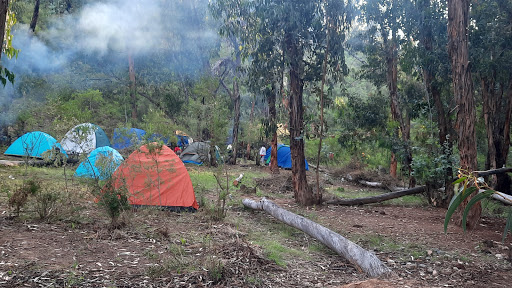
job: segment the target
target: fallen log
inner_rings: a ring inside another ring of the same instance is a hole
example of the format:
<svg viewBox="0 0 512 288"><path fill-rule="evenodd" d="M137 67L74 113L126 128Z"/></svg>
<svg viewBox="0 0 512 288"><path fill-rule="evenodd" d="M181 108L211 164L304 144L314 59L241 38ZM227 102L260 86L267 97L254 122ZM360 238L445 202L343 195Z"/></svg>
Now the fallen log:
<svg viewBox="0 0 512 288"><path fill-rule="evenodd" d="M327 204L338 205L343 205L347 206L354 205L361 205L381 202L392 199L402 197L408 195L412 195L422 193L427 190L427 186L419 186L413 188L392 192L370 197L359 198L349 199L335 199L326 201Z"/></svg>
<svg viewBox="0 0 512 288"><path fill-rule="evenodd" d="M0 160L0 166L19 166L23 164L25 162L23 161L18 161L4 160Z"/></svg>
<svg viewBox="0 0 512 288"><path fill-rule="evenodd" d="M503 192L495 191L490 197L501 202L508 205L512 205L512 196L504 193ZM483 189L481 189L480 188L479 193L485 192L483 191L487 191Z"/></svg>
<svg viewBox="0 0 512 288"><path fill-rule="evenodd" d="M477 175L481 177L496 174L498 174L512 172L512 168L503 167L503 168L494 169L483 171L474 171Z"/></svg>
<svg viewBox="0 0 512 288"><path fill-rule="evenodd" d="M262 198L259 202L249 199L242 200L244 206L254 209L263 210L279 220L304 232L322 243L337 253L345 258L351 263L372 277L376 277L388 274L392 271L386 266L372 253L331 230L321 225L303 217L288 211L280 207L266 198Z"/></svg>

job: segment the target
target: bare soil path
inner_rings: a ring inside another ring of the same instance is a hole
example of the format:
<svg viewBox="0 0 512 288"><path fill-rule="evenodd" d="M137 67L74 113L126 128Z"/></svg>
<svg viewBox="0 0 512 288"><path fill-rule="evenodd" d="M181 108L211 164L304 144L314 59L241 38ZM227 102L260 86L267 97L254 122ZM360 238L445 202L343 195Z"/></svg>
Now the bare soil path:
<svg viewBox="0 0 512 288"><path fill-rule="evenodd" d="M125 225L122 229L108 230L107 220L93 203L88 203L80 221L61 219L47 223L28 218L10 218L5 199L0 199L0 287L343 287L441 287L512 287L511 251L512 235L501 242L504 225L504 219L483 218L479 228L466 234L451 224L446 235L442 230L445 210L422 206L413 207L384 204L353 207L327 206L304 208L295 204L287 182L289 171L284 171L278 177L269 176L259 182L259 194L269 196L280 206L318 222L372 251L394 271L388 279L369 280L354 267L310 237L279 222L263 212L245 209L239 204L230 206L224 222L212 222L204 208L195 213L177 213L155 210L138 210L129 212L124 218ZM328 188L363 189L330 178L324 186ZM246 193L235 197L259 199L254 193ZM281 251L282 262L276 262L273 251ZM235 172L243 171L244 167L236 167ZM277 246L272 251L268 246Z"/></svg>

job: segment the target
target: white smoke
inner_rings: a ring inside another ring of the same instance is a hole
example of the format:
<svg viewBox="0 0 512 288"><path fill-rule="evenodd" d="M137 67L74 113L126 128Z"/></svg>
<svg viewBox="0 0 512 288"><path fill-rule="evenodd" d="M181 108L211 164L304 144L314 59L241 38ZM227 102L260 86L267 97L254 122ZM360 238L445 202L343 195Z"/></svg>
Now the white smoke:
<svg viewBox="0 0 512 288"><path fill-rule="evenodd" d="M80 48L86 51L91 51L103 54L113 51L129 52L136 54L152 51L156 48L156 44L164 38L161 25L159 1L149 0L129 1L121 0L117 0L106 3L96 3L85 7L81 12L77 21L77 31L81 37Z"/></svg>
<svg viewBox="0 0 512 288"><path fill-rule="evenodd" d="M208 49L218 40L216 30L203 22L206 18L205 11L208 0L100 0L84 5L79 11L69 14L53 16L46 28L32 33L26 25L17 24L13 29L13 47L20 50L18 59L9 59L2 57L1 64L16 75L14 87L9 82L5 88L0 88L0 124L13 121L15 114L8 104L32 91L18 89L25 76L32 79L41 78L45 85L57 89L65 78L65 84L80 90L98 86L109 81L95 82L82 72L87 69L98 74L111 75L115 68L121 71L128 68L127 56L129 52L135 59L136 72L141 66L146 76L154 81L168 81L170 73L183 73L193 77L204 65L201 61L208 56Z"/></svg>

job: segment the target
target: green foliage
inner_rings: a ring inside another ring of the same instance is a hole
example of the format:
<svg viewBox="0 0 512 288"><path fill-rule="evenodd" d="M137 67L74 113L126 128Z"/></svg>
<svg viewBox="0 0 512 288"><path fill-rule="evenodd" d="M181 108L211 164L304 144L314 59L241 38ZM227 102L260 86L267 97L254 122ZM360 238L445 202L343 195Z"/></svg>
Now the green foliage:
<svg viewBox="0 0 512 288"><path fill-rule="evenodd" d="M116 227L118 224L117 220L123 211L127 210L130 206L128 200L128 191L125 185L123 185L119 188L114 188L113 178L111 178L106 181L103 189L99 189L94 191L93 192L97 200L98 205L103 209L110 218L112 227Z"/></svg>
<svg viewBox="0 0 512 288"><path fill-rule="evenodd" d="M465 233L466 231L467 215L472 207L477 203L484 199L488 199L497 192L490 188L481 177L479 178L472 173L465 171L460 171L459 178L453 184L457 184L461 187L458 192L451 201L445 217L444 226L444 232L447 233L448 224L453 214L461 205L465 199L476 193L466 205L464 208L462 218L462 226ZM510 209L503 235L503 241L504 241L509 230L511 232L512 220L512 209ZM479 192L482 188L486 191Z"/></svg>
<svg viewBox="0 0 512 288"><path fill-rule="evenodd" d="M23 182L21 187L17 187L13 193L8 195L9 200L8 201L9 207L13 208L16 216L19 216L21 210L28 202L30 196L36 195L41 188L41 184L39 180L31 179Z"/></svg>
<svg viewBox="0 0 512 288"><path fill-rule="evenodd" d="M35 199L35 208L36 212L41 220L48 219L53 216L54 216L57 210L59 202L61 197L60 193L47 189L39 189L35 194L34 201Z"/></svg>
<svg viewBox="0 0 512 288"><path fill-rule="evenodd" d="M184 111L191 111L187 118L177 124L187 127L190 135L195 135L204 141L210 140L212 144L224 143L227 136L229 117L226 116L231 114L229 107L231 101L226 97L221 97L212 93L218 88L218 83L213 77L203 77L196 82L191 93L195 94L195 99L190 99L189 103L184 106Z"/></svg>
<svg viewBox="0 0 512 288"><path fill-rule="evenodd" d="M429 183L442 182L446 176L445 172L447 168L454 168L457 162L457 160L447 142L441 146L436 139L429 137L422 143L418 143L422 146L413 146L414 157L412 162L413 174L416 179L419 183ZM418 130L423 130L420 126Z"/></svg>
<svg viewBox="0 0 512 288"><path fill-rule="evenodd" d="M210 281L214 284L219 283L222 279L224 271L224 266L221 260L217 259L213 256L209 257L206 262L205 269L207 270L207 274Z"/></svg>
<svg viewBox="0 0 512 288"><path fill-rule="evenodd" d="M5 30L0 32L4 33L4 43L0 43L1 47L0 54L5 54L9 59L13 58L17 58L19 51L12 46L12 41L13 37L11 33L12 28L17 21L16 16L12 8L12 3L14 0L9 4L6 17ZM0 64L0 82L5 86L8 80L11 84L15 84L14 83L15 74L11 72Z"/></svg>
<svg viewBox="0 0 512 288"><path fill-rule="evenodd" d="M161 135L166 138L168 138L175 141L174 136L176 130L180 130L176 124L165 116L160 110L150 110L147 114L143 115L142 120L143 118L140 128L146 131L145 137L148 137L155 133Z"/></svg>
<svg viewBox="0 0 512 288"><path fill-rule="evenodd" d="M56 167L60 167L66 164L67 160L66 156L59 148L55 147L54 148L44 151L41 155L43 159L43 161L47 164L52 165Z"/></svg>

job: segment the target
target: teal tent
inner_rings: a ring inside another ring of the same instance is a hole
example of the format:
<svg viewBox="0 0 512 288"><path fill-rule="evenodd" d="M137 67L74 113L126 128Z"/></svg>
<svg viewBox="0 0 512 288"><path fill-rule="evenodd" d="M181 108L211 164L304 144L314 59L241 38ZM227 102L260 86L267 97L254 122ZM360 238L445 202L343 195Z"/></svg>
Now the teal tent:
<svg viewBox="0 0 512 288"><path fill-rule="evenodd" d="M77 177L93 178L101 180L104 180L111 177L114 172L124 160L120 153L116 150L107 146L97 148L91 152L87 158L83 161L80 164L76 170L74 175Z"/></svg>
<svg viewBox="0 0 512 288"><path fill-rule="evenodd" d="M4 153L5 155L22 156L28 156L33 157L42 158L42 154L46 151L54 148L58 148L63 153L67 156L66 152L59 143L57 143L56 139L46 133L38 131L30 132L23 135L13 142Z"/></svg>

